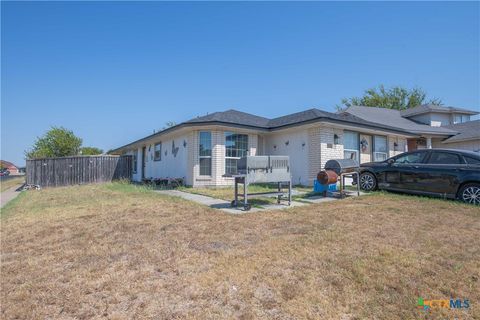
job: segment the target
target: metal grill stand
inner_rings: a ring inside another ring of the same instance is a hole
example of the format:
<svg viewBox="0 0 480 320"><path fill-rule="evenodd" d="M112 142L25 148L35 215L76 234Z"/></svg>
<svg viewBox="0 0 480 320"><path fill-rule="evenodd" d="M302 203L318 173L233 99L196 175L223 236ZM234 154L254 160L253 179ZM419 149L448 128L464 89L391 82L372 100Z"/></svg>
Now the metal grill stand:
<svg viewBox="0 0 480 320"><path fill-rule="evenodd" d="M268 196L276 196L278 205L282 199L287 200L289 206L291 203L291 192L292 188L291 181L291 177L289 167L289 156L248 156L239 160L238 165L238 174L231 175L234 179L234 199L231 203L231 207L238 207L239 201L239 197L243 198L243 206L246 211L251 210L251 204L248 203L248 198L259 195ZM277 192L268 192L248 193L248 186L255 183L268 184L276 184L277 188ZM243 184L243 192L239 194L239 184ZM288 191L283 191L286 186Z"/></svg>
<svg viewBox="0 0 480 320"><path fill-rule="evenodd" d="M340 184L340 195L342 198L346 196L345 189L345 177L350 177L354 179L356 177L358 182L359 182L359 164L356 160L350 159L333 159L326 162L325 166L325 170L331 170L335 172L339 176ZM360 183L357 184L357 195L360 196Z"/></svg>
<svg viewBox="0 0 480 320"><path fill-rule="evenodd" d="M357 181L359 181L359 173L357 172L351 172L347 173L341 173L340 176L340 195L343 199L346 195L345 188L345 177L350 177L353 179L354 179L356 175ZM357 196L360 196L360 183L357 183Z"/></svg>

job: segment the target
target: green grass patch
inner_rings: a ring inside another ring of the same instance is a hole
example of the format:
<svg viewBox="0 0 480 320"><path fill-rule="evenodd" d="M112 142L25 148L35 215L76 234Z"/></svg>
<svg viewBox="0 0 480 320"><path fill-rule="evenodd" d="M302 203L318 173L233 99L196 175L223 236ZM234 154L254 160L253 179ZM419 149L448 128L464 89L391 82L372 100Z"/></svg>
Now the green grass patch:
<svg viewBox="0 0 480 320"><path fill-rule="evenodd" d="M12 212L12 208L14 208L22 202L24 197L26 197L28 192L26 191L22 191L19 195L7 203L0 211L0 217L3 218L7 217Z"/></svg>

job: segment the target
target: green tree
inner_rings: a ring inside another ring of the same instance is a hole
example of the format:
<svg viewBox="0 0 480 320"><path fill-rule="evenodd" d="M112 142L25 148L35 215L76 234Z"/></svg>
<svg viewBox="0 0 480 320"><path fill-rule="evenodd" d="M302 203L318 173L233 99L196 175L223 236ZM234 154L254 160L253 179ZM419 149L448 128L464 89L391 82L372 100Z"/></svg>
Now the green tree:
<svg viewBox="0 0 480 320"><path fill-rule="evenodd" d="M81 155L99 155L103 153L103 150L99 148L93 147L82 147L80 151Z"/></svg>
<svg viewBox="0 0 480 320"><path fill-rule="evenodd" d="M82 143L82 139L76 136L72 131L62 127L53 127L45 133L42 137L38 137L31 150L25 152L27 159L49 157L57 157L77 155L79 154L80 148Z"/></svg>
<svg viewBox="0 0 480 320"><path fill-rule="evenodd" d="M416 87L412 89L396 86L389 88L385 88L382 84L377 88L372 88L365 91L362 97L358 97L346 98L342 99L341 104L336 106L338 110L343 110L351 106L358 106L377 107L402 110L418 106L424 104L442 105L442 101L437 98L427 98L427 95L423 89Z"/></svg>

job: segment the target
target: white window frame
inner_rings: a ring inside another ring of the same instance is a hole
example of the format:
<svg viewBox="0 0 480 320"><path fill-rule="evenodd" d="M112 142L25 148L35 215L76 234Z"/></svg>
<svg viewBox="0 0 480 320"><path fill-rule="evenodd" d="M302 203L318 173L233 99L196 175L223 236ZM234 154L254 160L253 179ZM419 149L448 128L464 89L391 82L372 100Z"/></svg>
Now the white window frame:
<svg viewBox="0 0 480 320"><path fill-rule="evenodd" d="M162 159L162 142L161 142L154 144L154 161L161 161ZM159 146L160 147L158 151L159 152L159 156L157 158L157 146Z"/></svg>
<svg viewBox="0 0 480 320"><path fill-rule="evenodd" d="M224 173L227 174L227 160L232 160L230 159L236 160L242 159L240 158L242 157L237 157L227 156L227 135L242 135L246 136L247 140L246 141L247 147L246 154L247 156L249 152L248 149L249 138L248 134L241 133L229 131L225 131L224 133L225 145L225 164ZM238 161L237 161L237 165L238 165Z"/></svg>
<svg viewBox="0 0 480 320"><path fill-rule="evenodd" d="M211 177L212 175L212 132L210 131L199 131L198 135L199 141L198 147L199 153L199 175L202 176L207 177ZM210 138L210 154L209 156L203 155L202 156L200 151L201 141L201 135L205 133L209 134ZM206 175L207 174L202 174L201 169L201 159L210 159L210 174Z"/></svg>
<svg viewBox="0 0 480 320"><path fill-rule="evenodd" d="M388 157L388 138L387 136L375 135L373 137L373 160L374 162L378 162L385 161ZM381 138L385 138L385 152L377 151L376 150L376 139L377 137ZM377 159L377 155L383 155L382 159Z"/></svg>
<svg viewBox="0 0 480 320"><path fill-rule="evenodd" d="M359 142L360 137L360 133L359 132L351 131L346 131L348 130L344 131L344 137L343 141L344 147L344 158L347 159L352 159L350 158L345 158L345 152L355 153L355 158L353 159L360 163L360 140ZM357 134L358 146L358 150L353 149L349 149L345 148L345 144L346 138L345 139L346 133L355 133Z"/></svg>

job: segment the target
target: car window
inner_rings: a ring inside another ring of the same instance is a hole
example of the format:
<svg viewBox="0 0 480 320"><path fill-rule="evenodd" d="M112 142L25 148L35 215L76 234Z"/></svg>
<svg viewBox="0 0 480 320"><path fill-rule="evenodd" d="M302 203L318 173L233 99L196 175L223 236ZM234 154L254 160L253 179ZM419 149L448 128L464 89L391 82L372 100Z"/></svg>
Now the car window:
<svg viewBox="0 0 480 320"><path fill-rule="evenodd" d="M468 164L473 164L480 165L480 159L478 159L471 157L464 156L464 158Z"/></svg>
<svg viewBox="0 0 480 320"><path fill-rule="evenodd" d="M399 164L406 163L404 164L413 163L421 163L425 155L425 152L414 152L412 153L403 155L396 158L395 163L401 163Z"/></svg>
<svg viewBox="0 0 480 320"><path fill-rule="evenodd" d="M433 152L430 157L428 161L429 164L464 164L464 163L459 155L453 153L445 152Z"/></svg>

